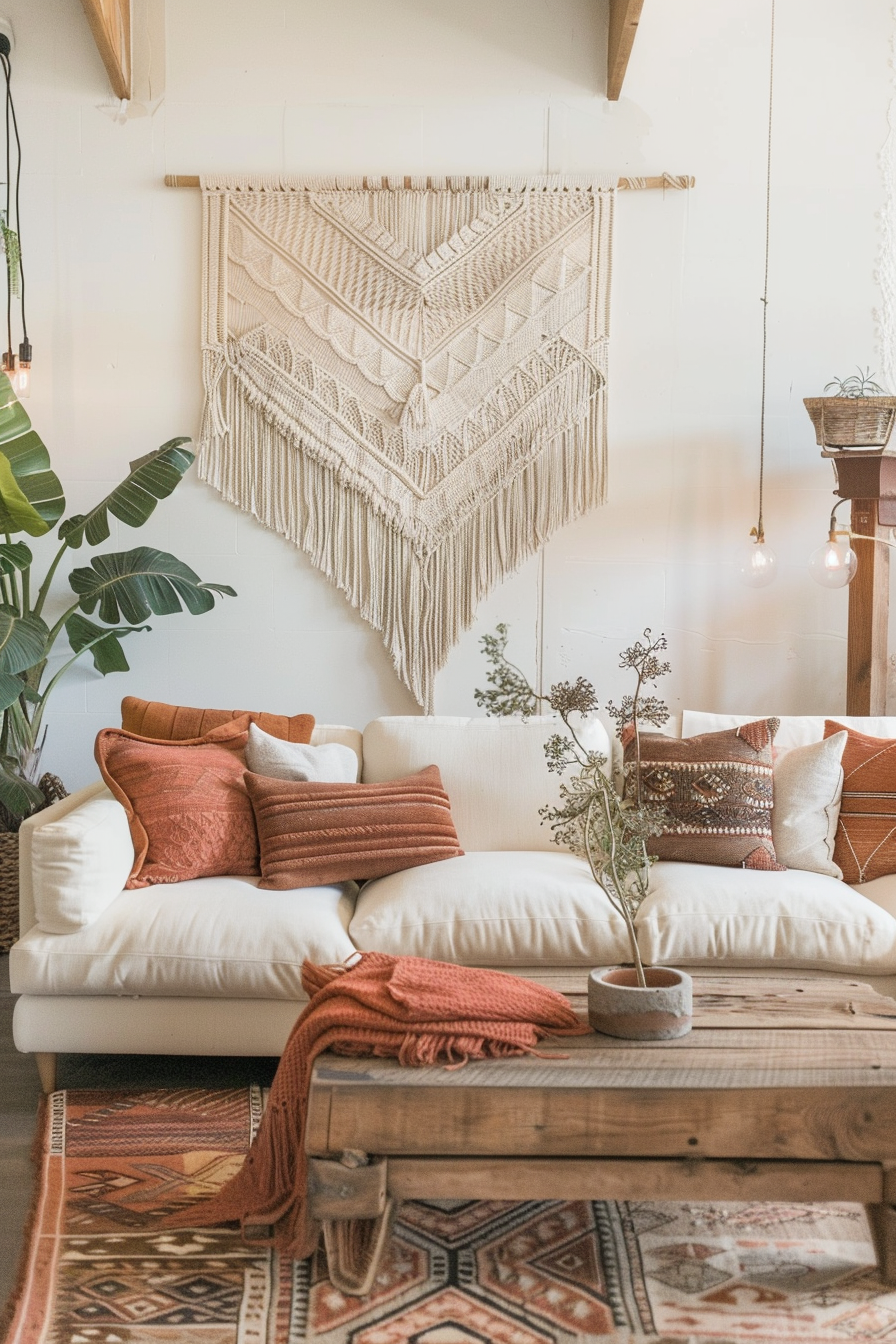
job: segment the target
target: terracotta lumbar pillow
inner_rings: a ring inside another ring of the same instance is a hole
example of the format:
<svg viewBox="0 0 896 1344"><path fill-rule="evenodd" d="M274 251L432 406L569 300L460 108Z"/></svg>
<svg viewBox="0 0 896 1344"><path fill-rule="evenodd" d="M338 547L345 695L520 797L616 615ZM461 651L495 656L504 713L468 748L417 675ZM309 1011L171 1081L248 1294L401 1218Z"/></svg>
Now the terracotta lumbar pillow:
<svg viewBox="0 0 896 1344"><path fill-rule="evenodd" d="M772 839L773 774L772 745L779 723L778 719L763 719L737 728L680 739L653 733L640 733L640 771L642 801L663 806L666 816L664 830L648 841L648 851L663 859L760 869L780 870ZM632 793L637 759L633 733L626 740L624 758L628 793Z"/></svg>
<svg viewBox="0 0 896 1344"><path fill-rule="evenodd" d="M359 784L283 781L247 772L246 783L256 818L261 854L262 888L281 890L381 877L398 871L462 855L439 770L433 765L403 779L375 784Z"/></svg>
<svg viewBox="0 0 896 1344"><path fill-rule="evenodd" d="M841 761L844 775L840 810L835 842L834 859L842 871L844 880L852 884L868 882L880 876L896 873L896 740L872 737L833 721L825 721L825 738L845 730L847 737Z"/></svg>
<svg viewBox="0 0 896 1344"><path fill-rule="evenodd" d="M119 729L103 729L96 738L95 756L106 784L126 810L135 852L135 862L125 887L133 888L217 875L253 875L258 873L258 844L253 811L244 784L247 730L230 724L189 742L153 741Z"/></svg>
<svg viewBox="0 0 896 1344"><path fill-rule="evenodd" d="M169 741L194 740L217 728L237 720L245 727L253 721L265 732L284 741L299 743L310 743L315 722L314 715L302 714L291 717L251 711L205 709L193 708L143 700L130 696L123 699L121 707L123 729L146 738Z"/></svg>

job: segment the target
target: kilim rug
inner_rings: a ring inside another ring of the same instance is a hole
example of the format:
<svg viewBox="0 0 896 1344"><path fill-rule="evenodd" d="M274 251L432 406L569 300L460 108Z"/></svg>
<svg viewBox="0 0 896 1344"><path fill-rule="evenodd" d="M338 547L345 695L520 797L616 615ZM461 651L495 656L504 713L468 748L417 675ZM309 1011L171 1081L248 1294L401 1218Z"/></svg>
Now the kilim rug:
<svg viewBox="0 0 896 1344"><path fill-rule="evenodd" d="M387 1262L369 1299L346 1299L328 1283L324 1257L295 1264L242 1244L237 1233L224 1229L168 1231L159 1226L164 1215L212 1193L239 1165L262 1112L262 1092L256 1089L57 1092L48 1102L40 1161L40 1185L6 1344L440 1344L579 1344L583 1341L795 1342L814 1343L896 1340L896 1291L881 1287L860 1206L752 1204L409 1202L403 1206Z"/></svg>

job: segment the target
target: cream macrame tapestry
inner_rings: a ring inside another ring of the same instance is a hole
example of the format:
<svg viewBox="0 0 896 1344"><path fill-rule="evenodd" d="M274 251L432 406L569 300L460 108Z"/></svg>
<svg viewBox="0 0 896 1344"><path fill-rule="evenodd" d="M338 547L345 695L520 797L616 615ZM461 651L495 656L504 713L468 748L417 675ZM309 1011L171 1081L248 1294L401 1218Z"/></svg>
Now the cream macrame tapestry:
<svg viewBox="0 0 896 1344"><path fill-rule="evenodd" d="M200 474L232 502L299 546L383 636L398 674L429 713L435 676L462 632L472 624L479 599L530 555L558 528L604 500L605 482L605 396L614 179L246 179L204 177L204 370L206 397L200 457Z"/></svg>

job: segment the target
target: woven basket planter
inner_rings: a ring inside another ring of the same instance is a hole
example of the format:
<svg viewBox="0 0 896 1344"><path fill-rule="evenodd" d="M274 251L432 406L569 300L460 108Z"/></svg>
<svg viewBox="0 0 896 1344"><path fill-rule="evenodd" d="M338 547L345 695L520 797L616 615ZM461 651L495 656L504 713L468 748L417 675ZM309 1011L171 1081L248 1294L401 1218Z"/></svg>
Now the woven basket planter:
<svg viewBox="0 0 896 1344"><path fill-rule="evenodd" d="M896 418L896 396L876 396L866 398L820 397L803 399L815 429L818 446L832 448L857 447L870 448L887 446Z"/></svg>
<svg viewBox="0 0 896 1344"><path fill-rule="evenodd" d="M19 936L19 837L17 832L0 830L0 952L7 952ZM46 807L68 796L67 791L56 775L46 774L40 780L38 785L47 801Z"/></svg>

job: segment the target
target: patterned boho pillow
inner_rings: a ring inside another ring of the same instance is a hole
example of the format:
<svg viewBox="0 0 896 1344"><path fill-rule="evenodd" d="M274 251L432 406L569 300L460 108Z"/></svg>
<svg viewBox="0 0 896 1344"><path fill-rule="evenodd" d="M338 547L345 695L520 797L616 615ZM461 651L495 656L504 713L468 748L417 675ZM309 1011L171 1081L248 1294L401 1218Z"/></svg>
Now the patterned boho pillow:
<svg viewBox="0 0 896 1344"><path fill-rule="evenodd" d="M841 868L844 881L851 884L868 882L880 876L896 873L896 740L872 737L833 721L825 721L825 738L846 730L847 738L842 758L844 778L833 860Z"/></svg>
<svg viewBox="0 0 896 1344"><path fill-rule="evenodd" d="M287 716L252 711L204 709L173 705L162 702L146 701L128 695L121 703L122 729L149 739L171 741L195 740L218 728L235 720L243 721L243 727L247 726L249 721L257 723L264 732L282 740L295 743L310 743L315 721L314 716L306 714Z"/></svg>
<svg viewBox="0 0 896 1344"><path fill-rule="evenodd" d="M380 877L462 854L438 768L433 765L404 778L380 783L336 783L284 781L247 772L246 783L255 812L261 852L261 888L281 890Z"/></svg>
<svg viewBox="0 0 896 1344"><path fill-rule="evenodd" d="M779 871L772 838L773 774L772 745L780 720L764 719L735 728L679 740L656 733L640 733L640 772L642 800L665 807L667 821L663 831L648 842L649 852L662 859ZM637 761L634 733L629 732L623 742L627 792L632 792Z"/></svg>
<svg viewBox="0 0 896 1344"><path fill-rule="evenodd" d="M258 841L253 813L244 782L248 726L230 723L192 741L154 741L117 729L103 729L96 738L95 755L106 785L126 810L136 858L126 888L136 888L216 875L254 875L258 873Z"/></svg>

